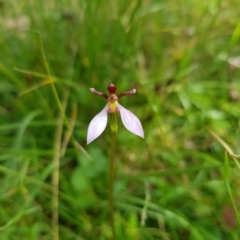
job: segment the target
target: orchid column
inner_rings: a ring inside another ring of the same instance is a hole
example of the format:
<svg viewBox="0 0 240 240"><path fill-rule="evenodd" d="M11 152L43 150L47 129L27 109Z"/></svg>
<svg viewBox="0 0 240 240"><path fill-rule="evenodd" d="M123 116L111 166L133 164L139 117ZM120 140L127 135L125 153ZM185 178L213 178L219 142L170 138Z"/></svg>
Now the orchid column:
<svg viewBox="0 0 240 240"><path fill-rule="evenodd" d="M114 160L115 156L116 136L118 129L118 112L120 112L121 119L125 127L131 132L143 138L144 138L144 134L143 129L141 123L137 117L131 112L122 106L118 103L118 99L124 96L129 95L135 94L136 90L134 89L130 91L121 93L117 95L115 95L117 88L114 84L110 84L107 89L110 95L105 94L97 91L91 87L91 92L104 98L107 99L107 104L102 111L95 116L90 123L88 128L87 139L87 144L91 143L95 139L100 136L105 129L107 125L108 117L109 115L111 122L110 120L111 133L112 137L111 137L110 160L109 188L109 193L110 215L110 219L113 237L115 240L114 223L114 215L113 194L114 172L114 168L115 162Z"/></svg>

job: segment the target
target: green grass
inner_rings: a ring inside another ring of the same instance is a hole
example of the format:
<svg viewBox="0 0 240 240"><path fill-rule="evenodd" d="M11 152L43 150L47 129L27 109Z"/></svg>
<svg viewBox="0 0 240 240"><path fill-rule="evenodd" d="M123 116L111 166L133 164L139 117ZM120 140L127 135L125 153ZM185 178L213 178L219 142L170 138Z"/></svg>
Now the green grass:
<svg viewBox="0 0 240 240"><path fill-rule="evenodd" d="M240 122L240 64L239 60L240 44L239 2L235 0L191 1L159 1L155 0L117 1L100 0L96 1L29 1L23 0L18 3L11 1L0 1L0 192L0 240L58 240L106 240L111 239L111 229L109 223L108 184L108 161L110 141L110 129L106 131L90 145L86 146L87 127L91 120L106 104L104 100L92 94L89 87L105 93L110 83L114 83L120 92L136 88L137 94L120 99L121 104L136 114L142 122L146 138L141 139L127 131L120 122L116 151L117 174L114 191L115 197L115 224L117 240L153 240L157 239L170 240L235 240L239 239L239 209L240 205L239 184L240 168L237 159L229 153L240 154L239 146Z"/></svg>

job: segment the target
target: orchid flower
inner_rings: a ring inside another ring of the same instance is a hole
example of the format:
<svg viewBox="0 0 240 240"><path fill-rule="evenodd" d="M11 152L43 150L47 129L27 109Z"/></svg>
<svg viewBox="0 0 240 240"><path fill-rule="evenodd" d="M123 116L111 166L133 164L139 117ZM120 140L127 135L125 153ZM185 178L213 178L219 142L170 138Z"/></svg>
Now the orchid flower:
<svg viewBox="0 0 240 240"><path fill-rule="evenodd" d="M99 113L94 117L90 123L88 128L87 139L87 144L91 143L95 139L100 136L105 129L107 125L108 119L108 115L111 114L120 112L121 119L126 129L135 134L143 138L144 138L144 134L142 126L140 121L133 113L122 106L118 103L118 99L122 97L127 95L131 95L136 93L136 89L132 89L131 91L121 93L117 95L115 94L117 89L117 88L114 84L110 84L107 89L108 89L109 95L102 93L97 91L93 88L90 89L91 92L104 98L107 99L107 104L100 113Z"/></svg>

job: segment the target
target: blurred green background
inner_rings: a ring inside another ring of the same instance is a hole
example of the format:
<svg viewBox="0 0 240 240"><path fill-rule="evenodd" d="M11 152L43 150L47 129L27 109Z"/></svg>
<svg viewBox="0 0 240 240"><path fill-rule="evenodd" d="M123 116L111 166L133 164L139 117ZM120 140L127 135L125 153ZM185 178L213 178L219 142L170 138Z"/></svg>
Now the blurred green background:
<svg viewBox="0 0 240 240"><path fill-rule="evenodd" d="M108 185L108 160L110 140L109 129L91 144L86 146L87 127L92 118L106 105L105 100L90 93L89 87L105 93L110 82L118 86L118 93L137 88L137 94L120 99L121 104L136 114L141 121L145 132L144 140L127 131L121 123L117 139L116 161L117 173L114 191L115 197L115 220L117 239L133 240L180 240L185 239L200 240L239 239L240 234L238 225L240 200L238 179L240 171L238 161L226 153L223 141L228 143L234 153L239 153L240 108L240 3L236 0L186 1L169 0L99 1L63 0L36 1L30 0L0 0L0 198L0 240L57 240L57 230L61 240L103 240L112 238L109 224ZM56 212L58 189L59 187L59 206Z"/></svg>

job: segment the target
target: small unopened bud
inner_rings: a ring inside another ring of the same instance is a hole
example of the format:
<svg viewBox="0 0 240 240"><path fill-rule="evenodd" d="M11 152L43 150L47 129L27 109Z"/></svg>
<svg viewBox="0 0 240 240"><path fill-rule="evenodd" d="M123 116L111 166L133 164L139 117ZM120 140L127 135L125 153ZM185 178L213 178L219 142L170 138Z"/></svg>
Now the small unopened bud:
<svg viewBox="0 0 240 240"><path fill-rule="evenodd" d="M117 88L114 84L110 84L107 89L108 89L109 93L111 94L115 94L117 89Z"/></svg>

